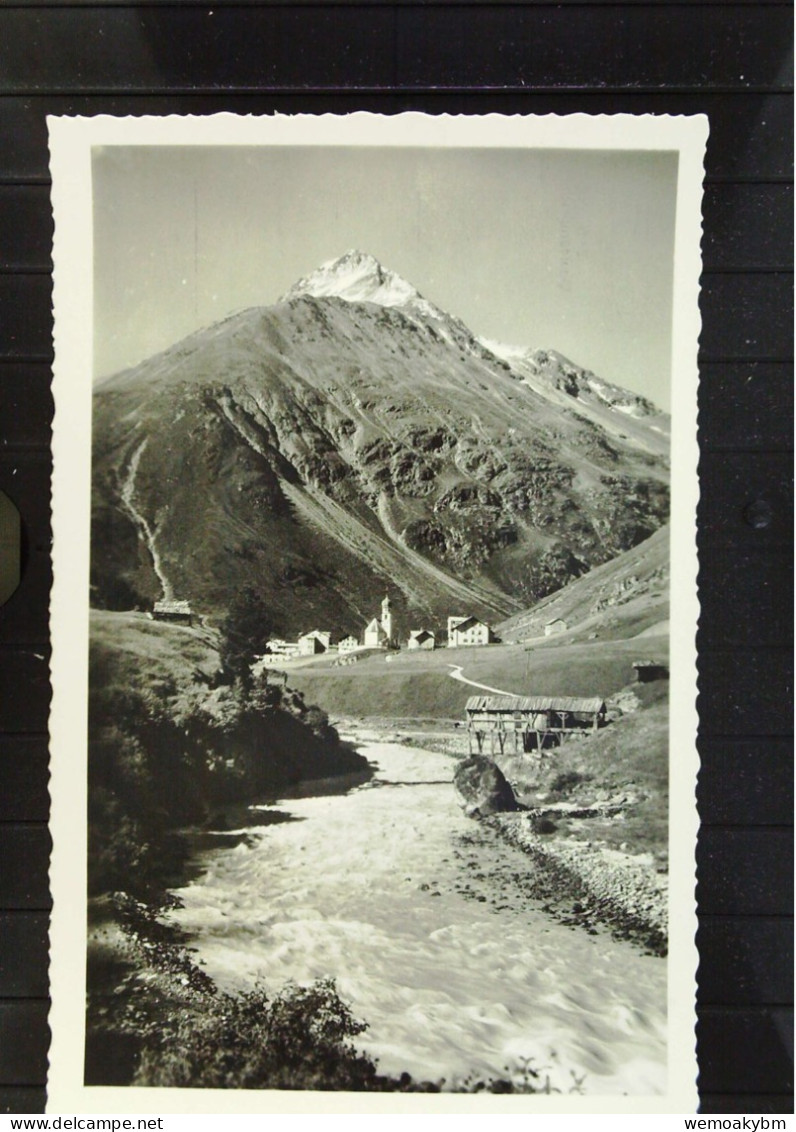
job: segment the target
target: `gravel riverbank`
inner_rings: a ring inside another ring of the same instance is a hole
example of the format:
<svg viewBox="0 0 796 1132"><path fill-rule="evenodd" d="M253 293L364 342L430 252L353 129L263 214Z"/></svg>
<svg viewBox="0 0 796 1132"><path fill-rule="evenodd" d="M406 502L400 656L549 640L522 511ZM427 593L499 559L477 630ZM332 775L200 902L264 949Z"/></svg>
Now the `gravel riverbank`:
<svg viewBox="0 0 796 1132"><path fill-rule="evenodd" d="M601 812L600 830L593 841L571 837L538 833L534 812L505 813L478 823L492 828L500 837L525 853L538 868L529 870L525 886L527 894L542 900L545 910L567 924L594 932L599 924L607 926L616 937L630 939L654 955L663 956L667 953L668 920L668 878L651 852L623 852L600 843L610 816L605 806L590 806L596 813ZM358 737L373 736L448 755L453 763L467 753L466 734L455 730L440 730L438 725L405 720L347 721L337 723L341 730ZM633 838L626 821L621 824L622 835L633 847ZM539 811L550 815L555 809L555 803L549 803Z"/></svg>
<svg viewBox="0 0 796 1132"><path fill-rule="evenodd" d="M648 856L633 856L581 841L561 841L533 831L531 814L523 812L497 815L485 821L510 843L519 848L538 865L537 895L546 902L546 909L559 918L592 930L595 923L605 923L618 937L635 940L653 954L664 956L667 950L667 910L668 888L666 875L656 872L652 858Z"/></svg>

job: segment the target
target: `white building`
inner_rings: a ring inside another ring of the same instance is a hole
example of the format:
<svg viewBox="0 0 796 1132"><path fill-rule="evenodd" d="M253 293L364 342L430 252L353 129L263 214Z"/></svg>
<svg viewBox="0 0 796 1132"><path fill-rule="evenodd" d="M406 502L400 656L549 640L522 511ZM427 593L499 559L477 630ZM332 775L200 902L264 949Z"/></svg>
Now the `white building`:
<svg viewBox="0 0 796 1132"><path fill-rule="evenodd" d="M347 636L340 641L338 647L338 651L341 655L355 651L360 647L358 639L353 636Z"/></svg>
<svg viewBox="0 0 796 1132"><path fill-rule="evenodd" d="M380 618L373 618L366 627L364 633L364 648L388 648L394 645L393 625L390 599L386 595L382 603Z"/></svg>
<svg viewBox="0 0 796 1132"><path fill-rule="evenodd" d="M473 616L465 617L448 617L448 647L472 647L489 644L495 640L495 636L488 624Z"/></svg>
<svg viewBox="0 0 796 1132"><path fill-rule="evenodd" d="M408 642L408 648L411 650L423 649L424 650L433 650L435 647L435 634L429 630L421 629L419 630L411 630Z"/></svg>
<svg viewBox="0 0 796 1132"><path fill-rule="evenodd" d="M289 642L280 638L272 638L267 643L267 647L272 655L276 657L291 657L297 655L299 651L298 642Z"/></svg>
<svg viewBox="0 0 796 1132"><path fill-rule="evenodd" d="M545 636L549 636L565 632L568 628L566 621L560 618L557 618L546 624L544 630Z"/></svg>
<svg viewBox="0 0 796 1132"><path fill-rule="evenodd" d="M329 650L331 638L331 632L315 630L298 637L298 652L300 656L319 655Z"/></svg>

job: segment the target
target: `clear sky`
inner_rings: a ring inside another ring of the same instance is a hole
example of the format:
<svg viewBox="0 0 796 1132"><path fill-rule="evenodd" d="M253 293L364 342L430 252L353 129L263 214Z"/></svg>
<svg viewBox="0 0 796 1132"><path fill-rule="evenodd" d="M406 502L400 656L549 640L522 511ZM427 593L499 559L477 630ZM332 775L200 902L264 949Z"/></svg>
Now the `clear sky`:
<svg viewBox="0 0 796 1132"><path fill-rule="evenodd" d="M462 319L477 334L519 346L553 348L606 379L648 396L664 409L669 408L674 233L677 154L570 150L313 147L111 147L94 150L95 376L100 378L139 361L237 309L272 304L300 277L353 247L368 252L412 283L428 299Z"/></svg>

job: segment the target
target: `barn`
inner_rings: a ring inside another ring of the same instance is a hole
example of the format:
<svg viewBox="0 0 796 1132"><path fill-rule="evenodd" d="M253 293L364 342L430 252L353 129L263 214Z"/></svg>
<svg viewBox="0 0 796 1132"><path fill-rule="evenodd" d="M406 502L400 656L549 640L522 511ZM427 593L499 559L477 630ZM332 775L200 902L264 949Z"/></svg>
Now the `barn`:
<svg viewBox="0 0 796 1132"><path fill-rule="evenodd" d="M185 600L164 600L155 601L152 616L156 620L192 625L193 615L190 603Z"/></svg>
<svg viewBox="0 0 796 1132"><path fill-rule="evenodd" d="M503 754L507 737L511 739L514 751L536 749L541 751L545 746L558 746L564 737L571 735L582 735L606 724L606 704L600 697L492 696L473 696L468 699L465 707L470 751L473 752L473 739L479 754L483 752L484 741L489 735L490 749L493 754L497 745Z"/></svg>
<svg viewBox="0 0 796 1132"><path fill-rule="evenodd" d="M424 650L433 650L435 647L435 634L429 630L421 629L419 630L411 630L408 642L408 649L413 650L421 649Z"/></svg>

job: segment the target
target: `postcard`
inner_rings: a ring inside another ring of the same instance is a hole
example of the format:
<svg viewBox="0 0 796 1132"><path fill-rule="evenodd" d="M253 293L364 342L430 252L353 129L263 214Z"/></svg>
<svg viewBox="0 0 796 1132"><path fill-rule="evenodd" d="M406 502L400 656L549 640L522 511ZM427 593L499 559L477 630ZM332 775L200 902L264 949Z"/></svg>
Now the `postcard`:
<svg viewBox="0 0 796 1132"><path fill-rule="evenodd" d="M705 118L658 116L355 115L50 118L55 273L52 861L50 1112L686 1113L696 1111L695 1006L697 344Z"/></svg>

